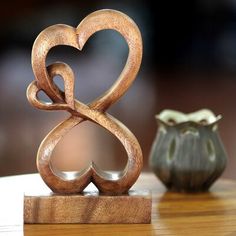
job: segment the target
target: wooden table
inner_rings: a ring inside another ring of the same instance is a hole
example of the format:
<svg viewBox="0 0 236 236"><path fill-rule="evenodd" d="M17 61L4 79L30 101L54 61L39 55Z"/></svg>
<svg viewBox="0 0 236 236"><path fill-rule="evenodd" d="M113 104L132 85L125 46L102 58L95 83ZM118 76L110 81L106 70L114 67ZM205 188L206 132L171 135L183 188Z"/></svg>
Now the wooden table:
<svg viewBox="0 0 236 236"><path fill-rule="evenodd" d="M229 180L220 180L212 187L210 192L201 194L182 194L167 192L153 174L145 174L141 175L134 187L136 189L151 189L153 192L153 201L152 224L128 224L124 225L99 224L95 225L83 224L45 225L23 225L23 192L27 192L30 190L38 191L46 187L38 174L34 174L5 177L0 178L0 235L18 235L34 236L43 235L57 236L74 235L137 235L178 235L183 236L188 235L192 236L197 235L203 236L208 235L227 235L232 236L236 235L236 182Z"/></svg>

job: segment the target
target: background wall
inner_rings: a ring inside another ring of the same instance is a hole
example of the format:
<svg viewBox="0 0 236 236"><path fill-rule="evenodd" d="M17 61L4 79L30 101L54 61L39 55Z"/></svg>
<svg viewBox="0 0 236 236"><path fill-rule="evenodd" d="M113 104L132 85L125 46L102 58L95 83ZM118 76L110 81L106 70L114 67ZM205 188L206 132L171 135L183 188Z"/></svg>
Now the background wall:
<svg viewBox="0 0 236 236"><path fill-rule="evenodd" d="M36 172L35 159L37 150L40 143L47 133L68 115L64 112L47 112L38 110L30 106L25 96L25 92L28 85L34 78L31 67L30 56L32 44L39 33L48 26L59 23L69 24L75 27L85 16L93 11L104 8L110 8L122 11L131 17L138 25L142 33L144 46L144 54L142 66L137 79L125 96L107 111L127 125L138 138L142 147L144 155L144 170L149 170L148 163L148 156L157 128L154 115L164 109L176 109L187 113L203 108L211 108L215 114L223 114L223 119L218 126L229 157L228 166L223 176L236 179L236 127L235 123L236 113L236 8L235 1L212 1L208 0L188 1L179 1L172 3L165 1L158 1L153 5L147 1L58 1L9 1L1 5L0 12L1 26L0 41L0 176L23 173ZM87 42L82 52L78 52L74 49L67 47L58 47L50 51L47 63L60 60L70 64L76 75L76 97L84 102L88 102L95 98L108 88L117 78L125 63L128 52L127 46L124 40L118 33L111 31L104 31L96 34ZM55 150L53 161L62 170L74 170L84 168L90 159L94 159L102 169L122 169L125 165L127 158L122 146L112 135L88 121L74 129L65 137ZM63 86L61 80L57 77L57 85ZM47 99L42 95L42 99Z"/></svg>

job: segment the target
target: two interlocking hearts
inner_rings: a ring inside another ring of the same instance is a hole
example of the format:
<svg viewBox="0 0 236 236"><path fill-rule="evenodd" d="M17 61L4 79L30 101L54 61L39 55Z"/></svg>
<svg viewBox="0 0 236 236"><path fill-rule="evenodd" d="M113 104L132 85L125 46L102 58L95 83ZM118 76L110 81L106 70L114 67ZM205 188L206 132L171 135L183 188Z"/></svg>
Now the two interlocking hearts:
<svg viewBox="0 0 236 236"><path fill-rule="evenodd" d="M54 192L61 193L77 193L82 192L89 183L93 182L102 193L118 194L127 192L137 179L141 171L142 165L142 153L138 142L134 135L121 123L105 111L123 95L135 79L141 63L142 55L142 42L139 30L135 23L127 16L120 12L112 10L100 10L89 15L75 28L65 25L55 25L45 29L39 35L35 41L32 51L32 65L36 80L31 83L27 90L27 96L30 103L37 108L45 110L66 110L71 113L71 117L62 122L49 133L42 142L39 148L37 158L37 166L40 174L44 181ZM112 87L97 99L86 105L74 98L74 75L72 69L65 63L58 62L46 67L46 58L50 49L58 45L66 45L74 47L81 50L90 36L96 32L105 29L112 29L118 31L125 39L129 48L128 58L125 66L119 77ZM126 150L128 157L127 165L123 171L117 175L104 172L96 167L93 162L89 167L75 174L73 179L68 179L66 174L57 170L52 166L50 161L53 150L62 137L72 128L85 120L89 120L105 128L118 138ZM60 75L64 81L65 92L61 91L52 80L55 75ZM40 90L44 91L52 100L51 104L44 103L38 99L37 95Z"/></svg>

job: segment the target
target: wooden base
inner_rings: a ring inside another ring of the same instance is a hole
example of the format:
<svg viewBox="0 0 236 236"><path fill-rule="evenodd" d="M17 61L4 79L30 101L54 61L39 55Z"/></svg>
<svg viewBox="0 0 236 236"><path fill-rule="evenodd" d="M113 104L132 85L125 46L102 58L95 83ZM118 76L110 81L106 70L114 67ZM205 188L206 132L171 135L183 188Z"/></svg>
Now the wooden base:
<svg viewBox="0 0 236 236"><path fill-rule="evenodd" d="M54 194L30 196L31 195L25 195L24 200L24 222L27 223L110 223L114 224L121 223L151 223L151 204L152 206L151 193L148 191L138 191L130 190L128 194L114 196L106 195L102 195L97 192L84 192L83 194L69 195L62 195Z"/></svg>

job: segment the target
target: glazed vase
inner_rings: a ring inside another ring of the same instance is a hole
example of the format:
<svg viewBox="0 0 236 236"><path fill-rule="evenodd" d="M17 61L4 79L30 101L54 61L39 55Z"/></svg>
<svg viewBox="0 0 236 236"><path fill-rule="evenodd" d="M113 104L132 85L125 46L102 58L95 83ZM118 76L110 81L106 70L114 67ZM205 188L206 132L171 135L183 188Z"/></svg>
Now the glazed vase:
<svg viewBox="0 0 236 236"><path fill-rule="evenodd" d="M189 192L198 192L207 191L212 184L221 176L226 166L226 161L227 159L225 150L218 133L218 123L222 116L215 116L210 110L204 109L193 113L187 114L172 110L165 110L156 116L159 126L156 137L153 143L150 155L149 164L156 175L166 187L170 190Z"/></svg>

